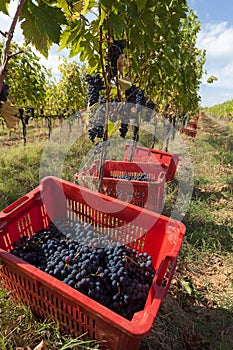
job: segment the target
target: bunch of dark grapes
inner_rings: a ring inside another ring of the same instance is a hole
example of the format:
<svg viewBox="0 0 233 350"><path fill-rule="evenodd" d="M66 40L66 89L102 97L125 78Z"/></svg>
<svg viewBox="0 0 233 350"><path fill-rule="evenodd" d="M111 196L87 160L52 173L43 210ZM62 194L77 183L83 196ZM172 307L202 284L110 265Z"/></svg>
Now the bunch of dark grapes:
<svg viewBox="0 0 233 350"><path fill-rule="evenodd" d="M24 111L24 109L20 108L17 110L19 111L19 115L18 115L21 120L23 121Z"/></svg>
<svg viewBox="0 0 233 350"><path fill-rule="evenodd" d="M98 125L92 124L92 127L89 128L88 131L88 136L92 143L96 142L95 141L96 136L98 138L103 138L104 130L104 126L102 125ZM91 126L91 124L89 125Z"/></svg>
<svg viewBox="0 0 233 350"><path fill-rule="evenodd" d="M51 223L48 228L35 232L31 238L23 237L20 239L20 243L14 242L14 249L10 252L70 286L76 289L127 319L131 320L135 312L143 310L155 273L152 263L151 257L146 253L139 253L128 246L113 241L106 235L102 235L94 229L91 224L79 222L74 223L67 220L62 220L58 223Z"/></svg>
<svg viewBox="0 0 233 350"><path fill-rule="evenodd" d="M151 180L146 173L141 173L137 175L127 174L128 173L121 175L113 177L115 178L127 180L136 181L141 181L150 182Z"/></svg>
<svg viewBox="0 0 233 350"><path fill-rule="evenodd" d="M9 94L9 85L3 82L3 84L0 94L0 103L1 105L1 101L5 102L7 101L7 97Z"/></svg>
<svg viewBox="0 0 233 350"><path fill-rule="evenodd" d="M26 110L26 114L24 118L24 119L25 124L28 124L30 118L34 118L35 114L35 111L33 107L28 107Z"/></svg>
<svg viewBox="0 0 233 350"><path fill-rule="evenodd" d="M130 114L128 110L126 109L128 108L123 108L120 112L121 118L121 122L119 130L120 131L120 135L122 138L126 138L125 137L128 131L130 119Z"/></svg>
<svg viewBox="0 0 233 350"><path fill-rule="evenodd" d="M146 107L149 109L154 110L156 106L156 105L153 101L149 100L148 102L147 100Z"/></svg>
<svg viewBox="0 0 233 350"><path fill-rule="evenodd" d="M136 92L136 104L138 104L142 106L146 106L146 98L144 94L144 90L140 89L139 88Z"/></svg>
<svg viewBox="0 0 233 350"><path fill-rule="evenodd" d="M94 144L96 136L98 138L103 138L104 133L105 115L105 110L104 105L100 105L100 106L95 117L95 119L90 120L89 124L88 135L89 138Z"/></svg>
<svg viewBox="0 0 233 350"><path fill-rule="evenodd" d="M126 138L125 137L128 131L128 124L123 122L122 121L119 129L120 133L120 135L122 138Z"/></svg>
<svg viewBox="0 0 233 350"><path fill-rule="evenodd" d="M88 87L88 95L89 105L91 106L98 102L99 102L99 95L100 91L104 89L104 84L102 78L99 74L92 76L88 74L86 76L86 80ZM105 116L103 110L104 109L100 107L100 108L97 113L97 117L96 120L91 120L89 124L88 135L89 139L94 143L96 137L101 138L103 137L104 131L104 124Z"/></svg>
<svg viewBox="0 0 233 350"><path fill-rule="evenodd" d="M126 46L125 42L121 40L114 40L110 47L110 74L111 78L117 76L118 70L117 66L117 62L121 54L123 54L123 51Z"/></svg>
<svg viewBox="0 0 233 350"><path fill-rule="evenodd" d="M89 106L91 106L98 102L99 100L99 95L100 91L104 89L104 84L101 76L97 73L96 75L92 76L89 74L86 75L86 79L88 90L88 98Z"/></svg>
<svg viewBox="0 0 233 350"><path fill-rule="evenodd" d="M136 85L133 84L131 87L125 90L125 94L126 102L136 104L136 97L138 89L136 86Z"/></svg>

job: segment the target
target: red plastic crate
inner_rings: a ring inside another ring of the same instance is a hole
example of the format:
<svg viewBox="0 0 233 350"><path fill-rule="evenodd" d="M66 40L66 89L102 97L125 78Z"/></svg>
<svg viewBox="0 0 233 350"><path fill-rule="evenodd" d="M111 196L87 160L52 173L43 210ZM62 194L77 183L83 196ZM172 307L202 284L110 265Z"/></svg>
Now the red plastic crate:
<svg viewBox="0 0 233 350"><path fill-rule="evenodd" d="M191 121L189 122L188 122L187 126L190 128L197 129L197 122L195 121Z"/></svg>
<svg viewBox="0 0 233 350"><path fill-rule="evenodd" d="M137 350L141 339L149 334L162 301L166 294L177 263L177 258L185 233L185 226L180 222L144 209L123 202L54 177L48 177L43 179L38 187L5 209L0 214L0 258L1 266L0 273L2 285L10 291L16 302L20 300L30 306L33 312L43 318L50 318L58 320L63 331L73 336L81 335L87 332L89 338L103 341L103 347L112 350ZM131 321L126 319L62 282L9 253L15 241L19 241L21 235L31 237L35 231L46 228L49 222L62 218L79 219L92 224L103 234L107 232L112 238L129 245L140 252L146 252L152 256L152 264L156 271L147 299L144 310L135 313Z"/></svg>
<svg viewBox="0 0 233 350"><path fill-rule="evenodd" d="M116 161L106 160L104 163L104 172L102 182L100 188L100 192L112 197L153 211L160 212L162 211L164 202L164 194L165 176L164 167L159 164L139 163L120 161ZM99 160L93 163L88 169L74 175L74 179L80 184L91 189L98 189L99 176L98 178L100 163ZM116 178L115 177L127 174L134 176L140 175L145 172L152 182L131 180L127 180Z"/></svg>
<svg viewBox="0 0 233 350"><path fill-rule="evenodd" d="M160 150L156 150L154 149L141 146L136 146L132 160L134 162L144 162L149 163L160 164L166 173L166 180L167 182L172 181L176 172L179 160L179 156L171 153ZM130 148L130 144L126 144L125 147L125 151L124 160L127 161L129 157Z"/></svg>
<svg viewBox="0 0 233 350"><path fill-rule="evenodd" d="M187 135L192 137L196 137L197 131L197 130L186 128L181 128L179 131L182 133L188 134Z"/></svg>

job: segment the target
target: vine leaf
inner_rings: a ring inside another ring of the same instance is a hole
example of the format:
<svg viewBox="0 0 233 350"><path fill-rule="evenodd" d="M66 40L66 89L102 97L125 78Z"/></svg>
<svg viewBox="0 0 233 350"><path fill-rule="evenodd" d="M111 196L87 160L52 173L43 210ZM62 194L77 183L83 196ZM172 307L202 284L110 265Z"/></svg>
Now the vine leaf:
<svg viewBox="0 0 233 350"><path fill-rule="evenodd" d="M218 80L218 78L212 75L207 79L207 83L212 84L213 82Z"/></svg>
<svg viewBox="0 0 233 350"><path fill-rule="evenodd" d="M111 25L114 29L115 33L121 35L125 28L125 22L122 15L121 17L113 12L111 12L109 16L109 18Z"/></svg>
<svg viewBox="0 0 233 350"><path fill-rule="evenodd" d="M83 2L84 1L80 0L78 1L74 3L73 2L72 9L73 7L73 12L75 12L81 14L83 7Z"/></svg>
<svg viewBox="0 0 233 350"><path fill-rule="evenodd" d="M118 80L120 86L122 90L125 90L131 87L132 86L132 82L130 81L131 80L125 77L124 79L120 78Z"/></svg>
<svg viewBox="0 0 233 350"><path fill-rule="evenodd" d="M48 51L50 48L52 43L56 43L59 44L61 29L61 25L66 23L65 16L56 8L49 6L45 4L40 4L40 6L37 6L32 3L28 3L28 7L24 6L21 17L24 19L21 25L22 30L25 38L27 42L31 42L36 48L39 51L46 57L48 57Z"/></svg>
<svg viewBox="0 0 233 350"><path fill-rule="evenodd" d="M145 6L147 2L147 0L136 0L138 10L140 13Z"/></svg>
<svg viewBox="0 0 233 350"><path fill-rule="evenodd" d="M189 276L185 276L181 282L181 284L185 291L190 295L195 294L195 291L193 283L190 277Z"/></svg>
<svg viewBox="0 0 233 350"><path fill-rule="evenodd" d="M18 113L18 109L16 107L10 106L8 102L2 102L2 105L0 109L0 114L3 118L5 122L8 129L14 129L18 121L18 118L16 117Z"/></svg>
<svg viewBox="0 0 233 350"><path fill-rule="evenodd" d="M2 12L7 15L8 15L8 6L10 2L10 0L1 0L0 3L0 12Z"/></svg>
<svg viewBox="0 0 233 350"><path fill-rule="evenodd" d="M111 137L114 132L116 128L115 124L109 120L108 121L108 136Z"/></svg>

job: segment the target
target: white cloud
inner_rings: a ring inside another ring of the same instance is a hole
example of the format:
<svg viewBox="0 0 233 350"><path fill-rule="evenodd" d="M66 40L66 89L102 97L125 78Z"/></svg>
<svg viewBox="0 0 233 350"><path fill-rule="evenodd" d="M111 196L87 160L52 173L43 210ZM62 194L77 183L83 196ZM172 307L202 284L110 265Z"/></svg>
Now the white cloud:
<svg viewBox="0 0 233 350"><path fill-rule="evenodd" d="M202 97L202 105L211 105L223 102L233 98L233 26L229 26L227 22L221 22L216 24L207 24L203 26L199 34L198 39L197 46L202 49L206 49L206 59L205 68L208 74L203 77L203 85L200 90L200 93ZM218 80L211 84L207 84L206 80L210 75L216 76Z"/></svg>
<svg viewBox="0 0 233 350"><path fill-rule="evenodd" d="M206 49L209 61L215 62L218 61L223 63L229 61L227 60L232 60L233 54L233 27L228 27L226 22L222 22L215 25L211 24L207 24L202 30L198 38L198 46L203 49Z"/></svg>
<svg viewBox="0 0 233 350"><path fill-rule="evenodd" d="M9 12L10 12L10 16L8 16L0 12L0 29L4 34L4 32L8 32L10 28L13 17L13 8L11 8ZM23 37L21 28L19 23L17 23L13 35L13 41L17 43L19 46L23 45L24 40ZM4 39L3 37L0 39Z"/></svg>
<svg viewBox="0 0 233 350"><path fill-rule="evenodd" d="M53 75L58 76L59 74L58 65L59 67L60 61L59 63L59 58L57 54L49 53L48 58L48 59L41 55L37 53L37 54L40 58L40 61L41 65L45 66L47 69L51 69L53 74Z"/></svg>

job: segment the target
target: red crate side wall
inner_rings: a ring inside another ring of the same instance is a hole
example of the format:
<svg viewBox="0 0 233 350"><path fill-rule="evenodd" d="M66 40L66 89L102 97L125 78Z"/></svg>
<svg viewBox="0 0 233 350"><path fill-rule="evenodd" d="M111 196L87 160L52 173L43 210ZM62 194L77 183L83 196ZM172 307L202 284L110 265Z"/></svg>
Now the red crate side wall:
<svg viewBox="0 0 233 350"><path fill-rule="evenodd" d="M104 165L104 177L101 184L101 193L107 194L107 195L143 208L145 207L151 210L160 212L163 206L164 194L164 180L158 179L161 174L162 167L158 164L147 164L143 163L137 164L129 162L106 161ZM130 181L112 178L115 176L119 176L127 174L136 176L144 172L152 179L152 182L138 181ZM96 185L97 187L98 177L92 177L84 176L83 180L86 186L90 188L91 184Z"/></svg>
<svg viewBox="0 0 233 350"><path fill-rule="evenodd" d="M112 341L112 349L118 348L116 345L116 338L120 337L121 331L119 331L113 326L101 318L99 318L97 314L91 313L77 301L72 301L65 296L53 289L41 284L38 280L32 278L14 266L6 264L3 269L2 273L4 274L4 287L11 291L11 295L17 303L19 300L29 306L36 315L43 318L48 317L59 321L61 329L66 332L75 336L81 335L87 332L87 335L92 339L96 339L102 341L108 341L108 346ZM67 288L65 284L63 288Z"/></svg>
<svg viewBox="0 0 233 350"><path fill-rule="evenodd" d="M41 201L37 201L32 207L32 203L26 205L22 211L21 211L19 206L18 211L17 220L12 220L10 213L7 219L7 225L3 227L0 233L0 247L6 251L10 251L13 247L13 242L19 242L20 238L24 236L31 237L35 231L37 231L45 227L47 227L48 223L48 219Z"/></svg>

